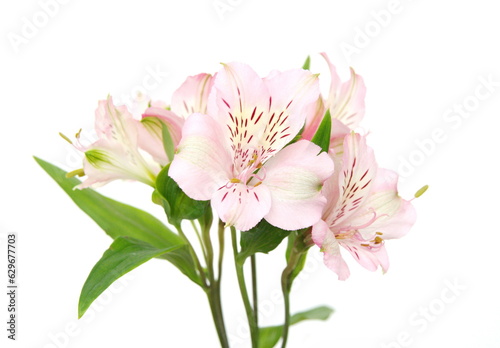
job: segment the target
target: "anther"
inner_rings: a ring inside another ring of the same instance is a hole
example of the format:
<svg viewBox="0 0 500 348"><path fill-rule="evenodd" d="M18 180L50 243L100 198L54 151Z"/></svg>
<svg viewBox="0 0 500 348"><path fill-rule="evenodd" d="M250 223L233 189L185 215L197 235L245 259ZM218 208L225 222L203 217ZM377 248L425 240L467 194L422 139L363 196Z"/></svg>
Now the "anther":
<svg viewBox="0 0 500 348"><path fill-rule="evenodd" d="M64 134L60 132L59 133L59 134L62 138L68 142L68 143L73 144L71 140L66 136Z"/></svg>

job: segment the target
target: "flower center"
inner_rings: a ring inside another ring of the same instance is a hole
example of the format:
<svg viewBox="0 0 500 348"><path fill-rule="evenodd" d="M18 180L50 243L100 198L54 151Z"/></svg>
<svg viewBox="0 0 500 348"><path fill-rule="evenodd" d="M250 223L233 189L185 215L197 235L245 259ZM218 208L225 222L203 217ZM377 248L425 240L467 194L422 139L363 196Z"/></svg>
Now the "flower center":
<svg viewBox="0 0 500 348"><path fill-rule="evenodd" d="M229 181L228 185L232 186L232 184L242 183L248 186L254 178L258 181L251 186L254 187L260 185L265 178L265 168L262 168L262 152L260 152L256 149L247 149L246 151L239 153L235 153L235 163L233 166L233 173L234 177ZM237 162L237 158L239 161Z"/></svg>

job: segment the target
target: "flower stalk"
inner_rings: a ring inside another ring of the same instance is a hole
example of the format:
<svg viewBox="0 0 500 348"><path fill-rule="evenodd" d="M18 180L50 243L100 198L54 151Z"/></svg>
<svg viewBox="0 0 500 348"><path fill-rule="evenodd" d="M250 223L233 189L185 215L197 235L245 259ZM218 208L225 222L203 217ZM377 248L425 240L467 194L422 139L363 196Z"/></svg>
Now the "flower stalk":
<svg viewBox="0 0 500 348"><path fill-rule="evenodd" d="M296 277L303 269L308 251L311 245L307 240L310 232L310 228L309 231L297 231L292 233L289 237L289 244L287 252L287 264L282 273L281 284L284 302L284 322L282 334L282 348L285 348L287 344L289 331L291 314L290 313L290 294L293 282Z"/></svg>
<svg viewBox="0 0 500 348"><path fill-rule="evenodd" d="M245 310L249 326L252 344L252 348L258 348L259 335L255 312L250 301L248 292L245 280L244 271L244 267L243 269L245 259L238 258L237 234L234 226L231 226L231 234L234 257L236 272L241 295Z"/></svg>

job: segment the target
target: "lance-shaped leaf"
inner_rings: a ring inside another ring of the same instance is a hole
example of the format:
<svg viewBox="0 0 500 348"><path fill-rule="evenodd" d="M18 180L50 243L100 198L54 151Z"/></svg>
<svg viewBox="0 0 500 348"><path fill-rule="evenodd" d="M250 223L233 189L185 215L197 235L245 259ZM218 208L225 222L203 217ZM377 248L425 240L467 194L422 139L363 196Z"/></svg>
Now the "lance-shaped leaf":
<svg viewBox="0 0 500 348"><path fill-rule="evenodd" d="M331 119L331 115L329 110L327 110L322 121L319 126L319 127L311 141L317 145L321 147L322 151L327 152L328 154L330 144L331 128L332 121Z"/></svg>
<svg viewBox="0 0 500 348"><path fill-rule="evenodd" d="M123 236L130 237L144 241L157 248L166 248L183 243L182 239L152 215L139 209L116 201L102 195L91 189L75 190L74 187L80 184L80 180L73 178L67 178L65 171L47 162L35 157L38 163L58 184L70 197L76 204L83 211L90 217L113 239ZM193 261L186 245L170 253L160 256L173 264L193 281L201 286L200 276L196 273Z"/></svg>
<svg viewBox="0 0 500 348"><path fill-rule="evenodd" d="M325 306L321 306L306 311L294 314L290 319L290 324L293 325L305 320L327 320L332 313L333 313L333 309ZM270 348L274 347L281 337L282 333L283 325L276 325L278 326L264 327L259 330L259 341L258 348Z"/></svg>
<svg viewBox="0 0 500 348"><path fill-rule="evenodd" d="M94 300L116 280L125 274L139 266L152 258L171 252L183 246L183 242L166 248L156 248L145 242L135 239L127 237L118 237L105 252L102 257L96 264L91 271L82 289L79 301L78 310L78 317L81 318Z"/></svg>

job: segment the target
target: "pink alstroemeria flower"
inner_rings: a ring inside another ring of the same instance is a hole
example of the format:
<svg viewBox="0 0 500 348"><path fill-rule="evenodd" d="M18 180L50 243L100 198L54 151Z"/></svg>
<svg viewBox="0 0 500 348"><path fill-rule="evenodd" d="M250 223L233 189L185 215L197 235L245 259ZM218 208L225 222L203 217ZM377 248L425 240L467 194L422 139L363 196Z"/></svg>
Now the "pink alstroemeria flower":
<svg viewBox="0 0 500 348"><path fill-rule="evenodd" d="M397 174L389 170L378 168L371 148L367 147L365 137L352 133L345 137L343 144L343 153L331 153L337 169L333 176L325 183L323 191L328 201L323 213L323 218L313 226L312 233L313 240L321 249L324 254L324 263L337 274L340 280L346 280L350 274L349 269L340 252L340 246L348 250L357 261L368 270L375 271L380 266L384 272L389 268L389 262L384 243L388 239L399 238L407 233L415 221L416 215L413 207L410 202L399 197L397 191Z"/></svg>
<svg viewBox="0 0 500 348"><path fill-rule="evenodd" d="M270 79L261 79L249 66L239 63L225 65L217 75L208 102L207 115L196 113L188 117L183 129L182 139L168 173L189 197L198 200L209 200L221 219L228 225L233 225L238 229L244 231L253 227L263 218L273 225L289 231L310 226L320 219L326 200L321 193L322 183L333 173L333 163L326 153L320 153L320 148L311 142L303 140L285 147L299 131L304 123L306 107L317 100L319 93L317 77L304 70L294 70L276 74Z"/></svg>
<svg viewBox="0 0 500 348"><path fill-rule="evenodd" d="M87 147L77 144L77 148L86 153L83 160L84 170L87 179L76 188L98 187L117 179L123 179L136 180L154 186L156 176L160 169L159 165L151 161L146 160L140 152L138 147L139 121L135 120L132 115L125 106L115 106L111 97L100 102L96 111L95 130L99 139Z"/></svg>
<svg viewBox="0 0 500 348"><path fill-rule="evenodd" d="M115 106L111 97L104 101L100 101L96 114L96 132L99 139L89 146L84 146L79 143L74 144L76 148L86 154L83 161L84 171L88 178L76 188L98 187L117 179L137 180L152 186L160 169L171 161L164 150L162 131L163 125L167 126L173 145L177 146L181 138L181 133L186 117L193 112L206 112L206 106L210 90L213 83L213 77L208 74L201 74L189 77L185 81L174 93L172 99L172 107L174 111L169 110L164 102L151 102L145 95L138 98L132 105L132 109L138 112L148 104L147 109L143 112L141 121L135 119L126 106Z"/></svg>
<svg viewBox="0 0 500 348"><path fill-rule="evenodd" d="M331 75L330 87L328 97L324 100L320 97L313 109L311 109L306 120L306 125L302 137L309 140L313 137L326 111L329 110L332 118L332 138L346 135L357 127L364 116L365 110L365 102L366 88L362 77L355 73L351 67L351 79L345 82L342 82L334 66L329 59L326 53L320 53L326 61L329 67Z"/></svg>

